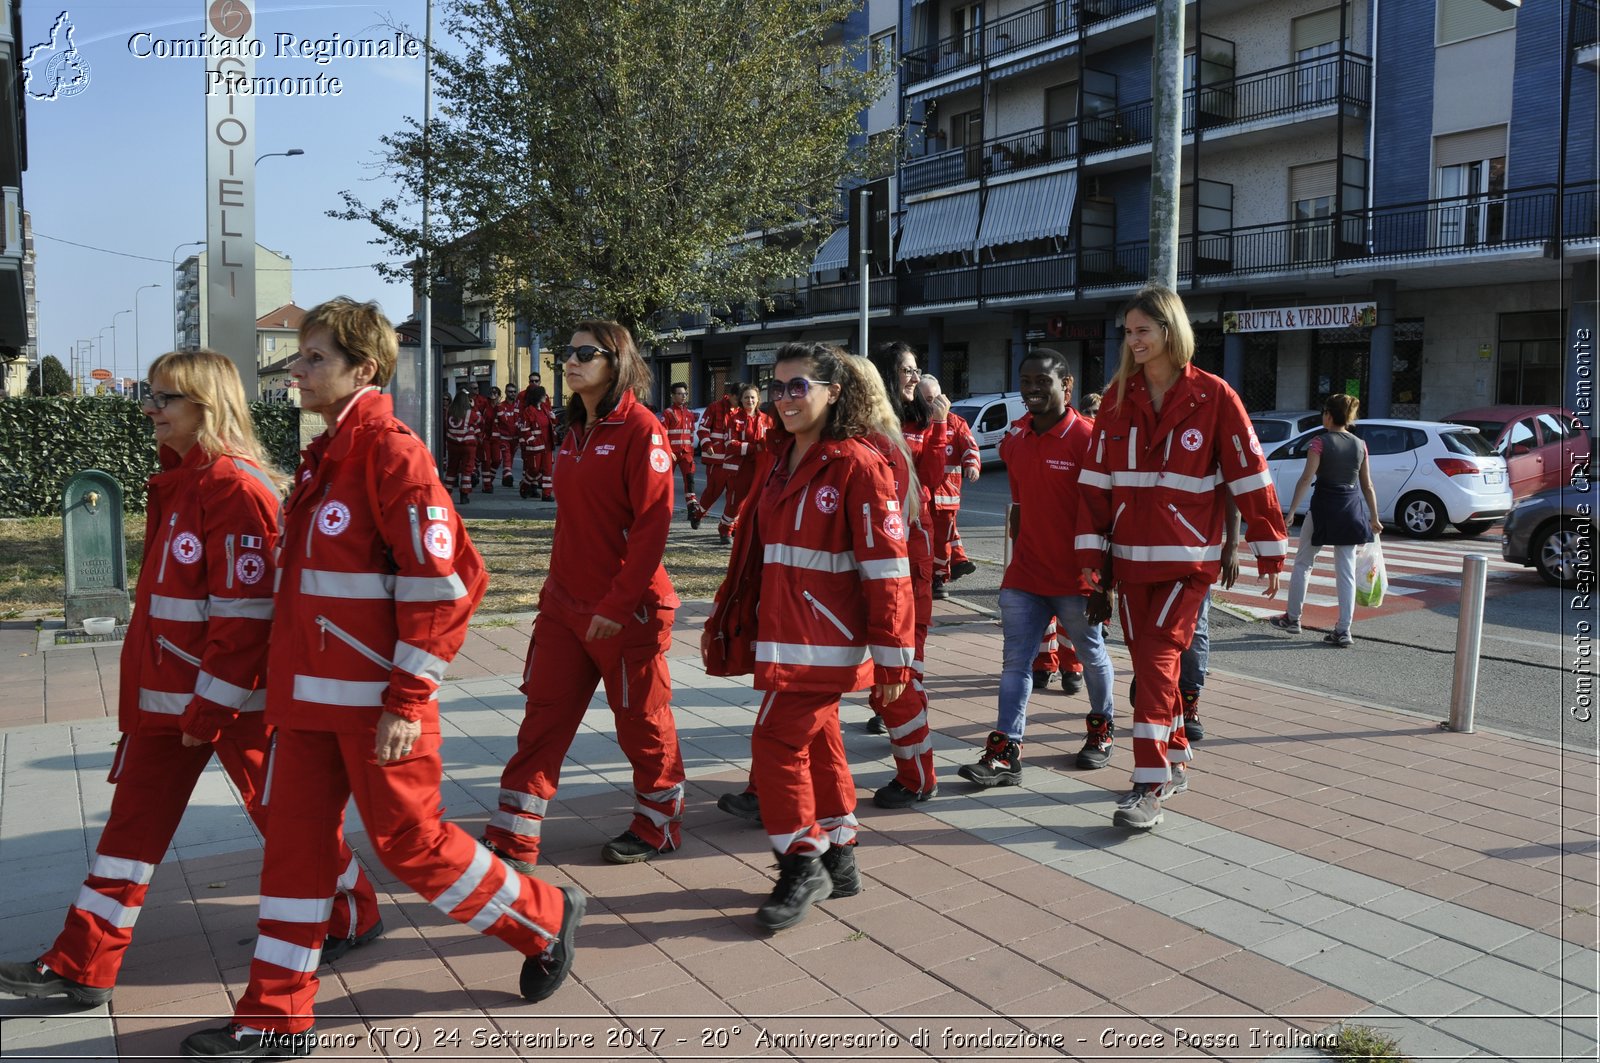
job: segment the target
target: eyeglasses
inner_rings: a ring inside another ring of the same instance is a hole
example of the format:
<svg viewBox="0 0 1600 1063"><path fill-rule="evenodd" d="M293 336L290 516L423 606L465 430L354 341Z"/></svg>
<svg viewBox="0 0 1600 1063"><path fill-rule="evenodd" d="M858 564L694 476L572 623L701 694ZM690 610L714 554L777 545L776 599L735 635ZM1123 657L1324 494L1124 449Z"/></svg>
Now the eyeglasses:
<svg viewBox="0 0 1600 1063"><path fill-rule="evenodd" d="M597 346L587 344L575 347L569 344L559 348L557 352L563 362L575 357L580 364L586 364L592 361L596 355L615 356L613 352Z"/></svg>
<svg viewBox="0 0 1600 1063"><path fill-rule="evenodd" d="M796 377L786 381L775 379L769 381L767 391L769 400L775 402L786 398L792 401L804 400L812 386L826 387L832 382L812 380L804 377Z"/></svg>
<svg viewBox="0 0 1600 1063"><path fill-rule="evenodd" d="M188 398L184 395L179 393L169 393L152 391L144 395L141 395L138 401L142 410L152 410L159 411L164 410L169 403L174 400Z"/></svg>

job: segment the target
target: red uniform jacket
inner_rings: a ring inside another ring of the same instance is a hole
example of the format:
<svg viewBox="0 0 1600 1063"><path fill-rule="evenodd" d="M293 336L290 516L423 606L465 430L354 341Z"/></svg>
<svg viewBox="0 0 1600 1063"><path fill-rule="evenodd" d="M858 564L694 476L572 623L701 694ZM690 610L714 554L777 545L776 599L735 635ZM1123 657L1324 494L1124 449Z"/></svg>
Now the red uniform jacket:
<svg viewBox="0 0 1600 1063"><path fill-rule="evenodd" d="M1020 529L1001 586L1047 596L1086 595L1092 589L1084 581L1073 554L1063 548L1076 522L1080 503L1079 477L1084 455L1092 439L1094 423L1068 407L1062 421L1043 434L1034 431L1032 415L1025 415L1010 426L999 444L999 455L1006 465L1012 501L1020 508Z"/></svg>
<svg viewBox="0 0 1600 1063"><path fill-rule="evenodd" d="M484 427L483 414L476 405L470 407L463 418L457 418L447 413L445 420L445 435L449 443L481 445L484 438Z"/></svg>
<svg viewBox="0 0 1600 1063"><path fill-rule="evenodd" d="M1224 483L1232 493L1246 525L1245 534L1262 575L1281 571L1286 551L1286 532L1272 480L1242 402L1226 382L1189 364L1165 395L1159 418L1153 409L1142 370L1127 381L1125 399L1115 404L1115 389L1107 389L1081 475L1080 507L1075 540L1078 568L1102 568L1108 540L1117 581L1145 583L1203 575L1213 582L1218 578L1226 507L1215 488Z"/></svg>
<svg viewBox="0 0 1600 1063"><path fill-rule="evenodd" d="M902 432L913 459L913 463L921 490L921 496L917 511L912 517L925 528L932 529L930 504L934 488L943 482L946 461L945 448L948 441L948 425L946 421L930 421L926 427L920 429L910 422L902 424Z"/></svg>
<svg viewBox="0 0 1600 1063"><path fill-rule="evenodd" d="M489 397L480 393L476 393L471 396L474 408L479 416L480 443L486 443L491 435L495 406Z"/></svg>
<svg viewBox="0 0 1600 1063"><path fill-rule="evenodd" d="M728 422L734 411L724 397L708 406L703 413L697 431L700 444L702 461L708 466L718 466L722 464L728 432Z"/></svg>
<svg viewBox="0 0 1600 1063"><path fill-rule="evenodd" d="M330 437L320 434L305 451L287 507L279 554L276 619L271 635L268 723L307 730L353 732L373 729L384 710L437 731L437 687L464 640L471 614L483 596L489 578L423 443L393 416L391 400L371 388L350 402Z"/></svg>
<svg viewBox="0 0 1600 1063"><path fill-rule="evenodd" d="M669 406L663 413L662 420L665 427L671 451L677 458L692 457L696 441L697 423L693 413L688 407Z"/></svg>
<svg viewBox="0 0 1600 1063"><path fill-rule="evenodd" d="M541 405L523 406L519 414L518 435L521 447L525 450L537 453L548 449L552 442L552 420L550 415Z"/></svg>
<svg viewBox="0 0 1600 1063"><path fill-rule="evenodd" d="M626 391L615 409L592 426L570 426L561 443L553 472L558 511L548 575L540 594L540 610L559 609L576 623L596 614L620 624L645 609L674 608L680 604L662 563L673 507L673 459L666 448L665 431L657 417Z"/></svg>
<svg viewBox="0 0 1600 1063"><path fill-rule="evenodd" d="M163 470L150 478L145 545L134 608L120 662L119 727L125 734L183 731L209 742L242 711L261 712L265 706L266 643L273 614L273 547L277 539L279 496L263 472L248 460L226 456L213 460L196 444L182 460L165 446L159 452Z"/></svg>
<svg viewBox="0 0 1600 1063"><path fill-rule="evenodd" d="M511 442L519 439L520 429L520 413L516 402L503 402L494 408L493 437L496 441Z"/></svg>
<svg viewBox="0 0 1600 1063"><path fill-rule="evenodd" d="M912 591L906 541L908 529L891 470L881 453L863 439L814 443L791 475L786 471L793 438L785 437L776 449L770 473L748 503L757 507L757 532L763 551L754 687L758 689L844 693L880 684L909 683L914 655Z"/></svg>
<svg viewBox="0 0 1600 1063"><path fill-rule="evenodd" d="M771 424L770 418L759 409L748 415L742 407L732 410L725 421L726 438L723 447L723 467L730 472L735 472L752 461L753 456L761 451Z"/></svg>
<svg viewBox="0 0 1600 1063"><path fill-rule="evenodd" d="M949 510L960 509L963 470L980 468L979 451L967 422L953 411L947 415L947 441L945 445L944 472L942 479L933 485L932 508L936 510Z"/></svg>

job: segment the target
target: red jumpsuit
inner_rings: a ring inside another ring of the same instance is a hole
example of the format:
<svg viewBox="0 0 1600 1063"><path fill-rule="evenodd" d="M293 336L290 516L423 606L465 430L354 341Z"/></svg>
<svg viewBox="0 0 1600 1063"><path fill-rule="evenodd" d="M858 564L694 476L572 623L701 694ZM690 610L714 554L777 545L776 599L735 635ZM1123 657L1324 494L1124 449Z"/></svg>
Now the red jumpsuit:
<svg viewBox="0 0 1600 1063"><path fill-rule="evenodd" d="M483 434L482 414L473 405L462 418L447 414L445 421L446 453L446 474L443 482L447 488L459 492L462 498L470 497L475 482L479 448Z"/></svg>
<svg viewBox="0 0 1600 1063"><path fill-rule="evenodd" d="M1127 381L1122 401L1108 388L1094 426L1093 443L1083 462L1075 544L1078 568L1102 571L1108 546L1121 601L1119 610L1136 680L1133 738L1133 784L1166 783L1171 765L1191 758L1181 725L1174 727L1174 708L1181 714L1178 686L1180 656L1192 639L1201 600L1219 576L1226 506L1216 488L1224 483L1233 494L1261 575L1280 572L1286 552L1286 532L1272 480L1242 402L1225 381L1190 364L1184 367L1164 397L1159 415L1153 407L1142 369Z"/></svg>
<svg viewBox="0 0 1600 1063"><path fill-rule="evenodd" d="M603 681L622 750L633 768L635 803L629 831L662 852L679 847L685 775L671 705L671 683L665 656L678 600L662 564L673 506L673 465L660 421L628 391L615 408L591 427L571 425L554 462L559 516L524 672L525 715L515 753L502 773L498 806L483 837L506 855L534 863L539 857L543 818L558 787L561 767L597 686ZM592 640L585 638L596 616L622 624L620 634Z"/></svg>
<svg viewBox="0 0 1600 1063"><path fill-rule="evenodd" d="M822 854L832 845L853 845L857 834L856 793L839 730L839 695L875 685L913 682L914 609L906 544L907 526L893 474L882 454L864 440L820 441L808 449L793 472L787 471L793 440L786 435L778 445L770 471L742 519L756 518L752 539L742 538L737 548L763 550L755 652L754 688L765 692L752 735L752 783L759 792L762 823L776 852Z"/></svg>
<svg viewBox="0 0 1600 1063"><path fill-rule="evenodd" d="M490 483L492 487L494 476L501 476L503 486L512 487L514 452L518 444L520 432L520 419L518 406L513 399L494 407L492 427L492 473Z"/></svg>
<svg viewBox="0 0 1600 1063"><path fill-rule="evenodd" d="M480 418L477 457L477 471L481 476L483 489L486 494L492 493L494 484L493 472L494 466L492 445L495 409L495 405L490 397L480 392L472 395L473 406Z"/></svg>
<svg viewBox="0 0 1600 1063"><path fill-rule="evenodd" d="M970 469L980 469L979 451L967 421L951 411L948 415L943 475L938 482L929 485L932 490L931 507L935 578L948 581L952 564L967 561L956 524L961 501L964 473Z"/></svg>
<svg viewBox="0 0 1600 1063"><path fill-rule="evenodd" d="M270 744L263 711L267 637L273 614L273 547L277 539L278 494L258 467L246 460L225 456L213 461L198 444L182 460L168 447L159 451L163 470L149 479L145 547L134 610L120 660L119 725L123 735L113 762L111 810L89 875L68 913L62 932L40 961L69 980L104 989L114 985L151 879L168 848L195 785L214 752L237 787L254 822L265 833L266 813L262 796ZM329 840L349 883L332 900L334 931L343 937L364 933L379 920L374 892L340 835ZM183 733L207 741L207 745L184 747Z"/></svg>
<svg viewBox="0 0 1600 1063"><path fill-rule="evenodd" d="M1057 621L1053 616L1045 629L1032 670L1036 672L1058 672L1082 675L1082 666L1077 657L1075 649L1070 640L1062 642L1058 639Z"/></svg>
<svg viewBox="0 0 1600 1063"><path fill-rule="evenodd" d="M542 955L559 934L565 901L558 888L514 872L457 826L442 820L438 685L466 636L468 619L487 586L487 575L422 442L394 417L390 399L368 388L354 398L339 419L307 448L286 511L279 549L279 586L269 652L268 722L278 727L255 953L248 987L238 1001L234 1022L248 1029L294 1033L312 1026L316 960L339 872L332 842L352 795L377 855L391 873L450 917L527 955ZM381 767L374 756L376 730L386 714L421 724L421 734L410 754Z"/></svg>
<svg viewBox="0 0 1600 1063"><path fill-rule="evenodd" d="M552 483L550 474L553 445L553 429L549 413L541 405L525 405L520 412L518 433L523 459L523 473L521 491L523 497L539 497L546 501L552 500Z"/></svg>
<svg viewBox="0 0 1600 1063"><path fill-rule="evenodd" d="M771 421L767 414L759 410L748 412L741 407L734 410L727 422L727 439L724 446L724 470L728 477L727 496L719 523L719 536L727 538L743 501L753 487L759 463L756 458L764 448Z"/></svg>
<svg viewBox="0 0 1600 1063"><path fill-rule="evenodd" d="M696 441L697 424L693 412L687 406L671 405L663 413L662 420L667 432L669 447L681 475L686 498L686 509L693 520L704 514L696 494L694 452Z"/></svg>
<svg viewBox="0 0 1600 1063"><path fill-rule="evenodd" d="M734 412L734 404L731 398L726 397L707 407L702 416L697 432L701 447L701 458L707 469L705 494L700 500L702 510L707 513L727 489L730 473L724 466L725 452L729 429L729 422ZM727 512L726 501L723 512ZM723 530L719 523L719 533Z"/></svg>

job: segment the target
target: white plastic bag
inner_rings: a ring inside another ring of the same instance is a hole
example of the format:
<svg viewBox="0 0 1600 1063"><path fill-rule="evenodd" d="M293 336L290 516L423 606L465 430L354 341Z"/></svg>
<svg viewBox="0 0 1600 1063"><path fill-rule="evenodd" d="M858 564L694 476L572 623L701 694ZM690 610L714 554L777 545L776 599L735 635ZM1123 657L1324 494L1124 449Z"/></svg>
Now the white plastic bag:
<svg viewBox="0 0 1600 1063"><path fill-rule="evenodd" d="M1356 553L1356 603L1365 607L1376 607L1382 604L1386 582L1386 571L1379 538L1375 535L1371 542L1358 545Z"/></svg>

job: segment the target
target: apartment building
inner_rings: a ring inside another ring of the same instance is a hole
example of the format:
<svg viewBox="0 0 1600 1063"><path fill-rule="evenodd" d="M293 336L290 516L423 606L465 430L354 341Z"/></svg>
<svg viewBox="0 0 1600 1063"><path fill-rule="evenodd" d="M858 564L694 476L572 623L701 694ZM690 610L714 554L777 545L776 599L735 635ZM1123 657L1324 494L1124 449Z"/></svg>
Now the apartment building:
<svg viewBox="0 0 1600 1063"><path fill-rule="evenodd" d="M175 348L189 350L207 347L209 343L206 307L207 252L203 251L185 259L177 266L174 283ZM257 244L255 248L256 290L256 312L259 318L292 303L292 262L289 256Z"/></svg>

